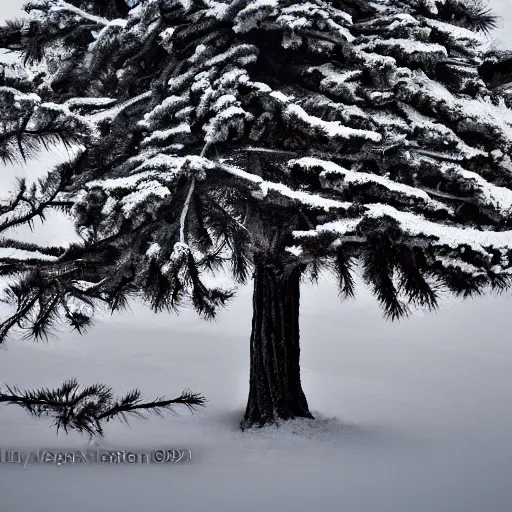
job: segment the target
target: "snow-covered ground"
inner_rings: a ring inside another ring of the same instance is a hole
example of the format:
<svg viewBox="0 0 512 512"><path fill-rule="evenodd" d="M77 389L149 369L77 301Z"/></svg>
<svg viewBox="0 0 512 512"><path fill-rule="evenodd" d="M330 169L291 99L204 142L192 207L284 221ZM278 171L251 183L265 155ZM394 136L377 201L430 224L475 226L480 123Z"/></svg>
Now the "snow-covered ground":
<svg viewBox="0 0 512 512"><path fill-rule="evenodd" d="M222 312L216 323L201 322L191 310L177 316L155 315L136 303L130 312L100 320L88 335L65 334L45 345L12 340L0 354L0 374L3 381L23 387L55 386L75 375L82 383L107 382L119 393L138 386L147 398L177 395L185 386L205 394L209 400L204 412L132 421L130 427L119 423L107 425L104 448L142 450L163 447L192 449L192 463L179 465L63 466L0 464L0 510L7 512L117 510L253 512L259 510L378 512L506 512L512 507L512 411L509 393L512 385L512 344L508 336L511 301L506 297L488 297L466 302L448 302L438 314L419 315L395 325L384 321L374 301L363 291L358 301L339 304L333 284L324 281L319 288L304 286L302 306L302 355L304 388L318 421L298 421L278 430L270 429L243 433L237 430L248 390L248 363L251 290L243 287L229 310ZM33 420L20 409L11 406L0 408L1 449L27 450L40 448L69 449L83 448L86 442L77 435L57 435L47 422Z"/></svg>

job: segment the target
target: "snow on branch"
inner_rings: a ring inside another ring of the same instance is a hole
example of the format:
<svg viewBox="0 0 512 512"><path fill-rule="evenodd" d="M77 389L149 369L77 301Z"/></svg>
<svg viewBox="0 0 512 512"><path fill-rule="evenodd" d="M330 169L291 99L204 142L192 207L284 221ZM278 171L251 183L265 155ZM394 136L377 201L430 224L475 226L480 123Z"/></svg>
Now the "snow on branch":
<svg viewBox="0 0 512 512"><path fill-rule="evenodd" d="M327 211L331 209L335 209L346 210L354 204L350 202L343 202L322 197L322 196L301 191L294 190L284 184L267 181L256 175L242 170L233 166L219 165L219 169L229 174L246 182L252 190L252 196L259 199L268 198L272 192L280 198L291 200L300 204Z"/></svg>
<svg viewBox="0 0 512 512"><path fill-rule="evenodd" d="M487 273L477 267L461 260L438 255L435 260L443 265L443 267L448 268L448 269L453 268L460 271L464 273L475 277L478 276L485 276Z"/></svg>
<svg viewBox="0 0 512 512"><path fill-rule="evenodd" d="M490 183L485 179L476 173L466 170L459 165L455 164L444 163L440 165L440 170L449 177L452 176L461 181L464 185L468 186L474 190L476 197L481 203L494 209L502 215L507 216L512 212L512 191L508 188L496 186Z"/></svg>
<svg viewBox="0 0 512 512"><path fill-rule="evenodd" d="M66 11L77 15L85 19L101 25L106 26L110 24L110 22L108 19L93 15L63 0L57 0L57 2L52 6L51 10L56 11Z"/></svg>
<svg viewBox="0 0 512 512"><path fill-rule="evenodd" d="M447 58L447 52L445 47L436 43L426 43L421 41L406 39L376 39L371 41L360 44L355 47L357 49L367 51L375 51L384 48L390 52L394 50L405 57L413 58L417 60L436 57L436 60Z"/></svg>
<svg viewBox="0 0 512 512"><path fill-rule="evenodd" d="M362 130L348 127L343 125L338 121L325 121L315 116L309 115L301 106L294 104L290 104L283 109L283 115L284 119L296 125L309 133L313 133L317 131L326 136L335 138L336 137L346 138L357 137L367 139L376 142L380 142L382 137L379 133L366 130Z"/></svg>
<svg viewBox="0 0 512 512"><path fill-rule="evenodd" d="M127 108L140 102L150 98L153 94L151 90L118 104L104 111L85 117L95 123L99 123L108 119L112 119L120 113Z"/></svg>
<svg viewBox="0 0 512 512"><path fill-rule="evenodd" d="M64 103L69 109L76 108L105 108L111 106L117 102L117 100L112 98L83 97L76 97L65 101Z"/></svg>
<svg viewBox="0 0 512 512"><path fill-rule="evenodd" d="M14 248L0 247L0 267L3 261L8 260L6 261L14 260L25 261L29 260L52 261L57 261L58 257L45 254L38 251L32 251Z"/></svg>
<svg viewBox="0 0 512 512"><path fill-rule="evenodd" d="M294 231L294 236L298 238L316 236L322 232L330 232L340 235L349 235L356 234L357 228L365 218L382 220L389 218L393 219L406 237L428 239L431 245L458 250L465 247L469 247L475 252L483 256L486 260L490 258L489 249L508 251L512 245L512 231L482 231L472 228L438 223L430 221L419 214L401 211L389 205L378 203L364 205L364 215L358 218L342 219L317 226L314 231Z"/></svg>
<svg viewBox="0 0 512 512"><path fill-rule="evenodd" d="M458 123L462 131L464 129L484 134L491 138L491 133L494 140L498 137L505 139L508 143L512 143L512 110L503 106L496 106L484 99L475 99L461 96L457 97L453 94L442 84L431 79L423 71L414 71L412 80L401 82L398 98L407 102L421 102L427 106L432 113L436 112L437 116L444 115L452 123Z"/></svg>
<svg viewBox="0 0 512 512"><path fill-rule="evenodd" d="M332 162L310 157L303 157L303 158L291 160L287 163L290 169L296 166L306 170L319 169L319 177L323 188L330 190L338 190L343 191L344 186L359 185L371 183L383 187L389 191L398 194L409 201L410 198L414 198L435 209L448 209L444 204L432 200L428 194L424 191L415 187L399 183L385 177L363 172L357 172L345 169Z"/></svg>
<svg viewBox="0 0 512 512"><path fill-rule="evenodd" d="M452 44L457 44L461 46L477 47L485 45L488 41L484 34L479 34L474 31L468 29L457 25L430 18L423 18L422 22L426 25L434 29L449 39Z"/></svg>

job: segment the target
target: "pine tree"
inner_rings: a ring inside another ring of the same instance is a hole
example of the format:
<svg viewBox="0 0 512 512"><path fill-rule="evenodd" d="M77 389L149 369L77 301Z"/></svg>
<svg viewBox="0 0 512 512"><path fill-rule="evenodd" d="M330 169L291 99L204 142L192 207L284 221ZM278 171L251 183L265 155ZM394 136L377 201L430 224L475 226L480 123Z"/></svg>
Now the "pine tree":
<svg viewBox="0 0 512 512"><path fill-rule="evenodd" d="M336 274L341 298L355 296L353 273L359 270L391 320L409 315L411 305L435 309L442 291L466 298L490 289L501 291L510 285L512 245L511 217L512 197L512 113L501 95L487 86L478 71L484 60L484 34L496 26L496 19L481 2L454 0L178 0L146 0L121 2L41 0L27 4L29 21L10 23L0 31L3 46L24 53L25 72L5 73L0 102L1 113L15 125L5 136L4 158L11 158L17 150L58 136L81 148L76 157L58 168L30 192L21 183L19 194L1 211L0 232L13 223L27 222L55 206L72 214L83 241L66 248L45 248L4 239L0 275L18 277L7 293L17 312L1 324L1 340L17 325L36 338L46 335L62 314L80 332L90 325L95 307L105 303L114 311L124 307L130 297L144 298L156 312L190 305L207 320L228 302L234 291L208 285L204 276L225 268L239 284L254 280L249 397L242 428L311 414L300 381L299 310L300 284L326 270ZM33 126L17 120L30 112L43 113L37 139L31 138ZM47 112L58 112L61 125L49 134Z"/></svg>

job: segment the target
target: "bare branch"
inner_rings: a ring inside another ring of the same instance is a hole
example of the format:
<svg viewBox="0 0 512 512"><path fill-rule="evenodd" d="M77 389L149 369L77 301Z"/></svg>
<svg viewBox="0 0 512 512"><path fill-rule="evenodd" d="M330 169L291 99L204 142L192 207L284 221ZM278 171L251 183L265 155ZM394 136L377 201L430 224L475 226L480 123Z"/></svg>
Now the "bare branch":
<svg viewBox="0 0 512 512"><path fill-rule="evenodd" d="M184 205L180 218L180 242L185 244L185 223L190 203L192 195L194 190L195 184L195 177L192 177L190 186ZM200 156L204 157L211 144L208 141L204 146Z"/></svg>

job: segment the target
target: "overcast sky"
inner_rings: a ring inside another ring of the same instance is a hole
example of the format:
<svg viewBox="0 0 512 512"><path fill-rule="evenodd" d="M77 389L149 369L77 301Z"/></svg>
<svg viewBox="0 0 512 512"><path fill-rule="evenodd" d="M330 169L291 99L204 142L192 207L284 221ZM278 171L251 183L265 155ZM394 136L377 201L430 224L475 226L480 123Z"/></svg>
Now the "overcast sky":
<svg viewBox="0 0 512 512"><path fill-rule="evenodd" d="M489 0L489 4L497 14L502 17L500 29L496 32L496 36L502 41L505 46L512 48L512 32L509 28L512 24L512 0ZM0 20L7 19L18 16L21 12L21 8L24 3L26 3L26 0L0 0Z"/></svg>

